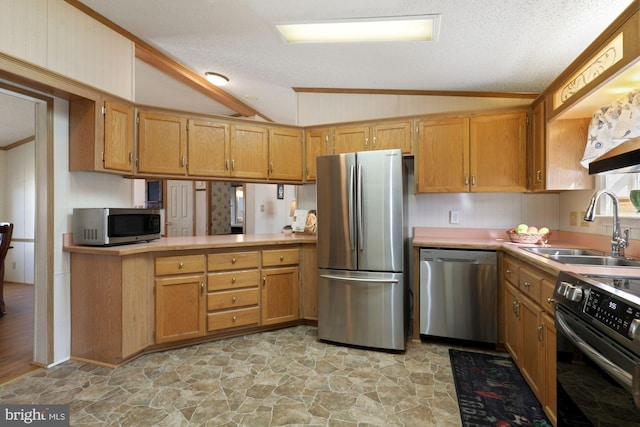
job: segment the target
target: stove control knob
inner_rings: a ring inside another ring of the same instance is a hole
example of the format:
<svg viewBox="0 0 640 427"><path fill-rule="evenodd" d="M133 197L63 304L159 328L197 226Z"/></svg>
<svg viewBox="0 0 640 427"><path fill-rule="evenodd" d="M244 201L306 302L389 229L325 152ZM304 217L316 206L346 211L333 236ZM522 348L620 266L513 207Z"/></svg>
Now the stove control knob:
<svg viewBox="0 0 640 427"><path fill-rule="evenodd" d="M566 298L568 290L571 286L573 286L566 282L561 282L558 287L557 289L557 293L562 296Z"/></svg>
<svg viewBox="0 0 640 427"><path fill-rule="evenodd" d="M628 333L629 338L633 340L639 340L640 338L640 319L633 319L630 325Z"/></svg>
<svg viewBox="0 0 640 427"><path fill-rule="evenodd" d="M581 302L583 298L584 294L584 292L582 288L575 286L569 286L569 287L566 294L567 299L574 302Z"/></svg>

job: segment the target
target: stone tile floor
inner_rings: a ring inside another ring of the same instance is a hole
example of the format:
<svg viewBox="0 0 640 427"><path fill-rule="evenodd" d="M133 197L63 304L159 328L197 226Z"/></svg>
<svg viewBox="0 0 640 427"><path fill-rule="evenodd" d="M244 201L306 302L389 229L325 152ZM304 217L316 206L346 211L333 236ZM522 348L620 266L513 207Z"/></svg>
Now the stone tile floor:
<svg viewBox="0 0 640 427"><path fill-rule="evenodd" d="M0 403L70 404L70 425L145 426L184 426L188 425L227 426L456 426L461 426L447 345L409 342L405 353L389 353L332 345L317 341L316 327L299 326L276 331L256 334L142 356L125 366L114 369L73 361L69 361L0 386Z"/></svg>

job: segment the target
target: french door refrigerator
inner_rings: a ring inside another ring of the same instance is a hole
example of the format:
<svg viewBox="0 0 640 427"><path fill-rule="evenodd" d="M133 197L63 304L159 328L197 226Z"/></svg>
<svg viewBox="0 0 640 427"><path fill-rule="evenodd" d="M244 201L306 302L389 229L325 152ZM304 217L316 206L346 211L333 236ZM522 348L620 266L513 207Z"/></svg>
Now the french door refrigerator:
<svg viewBox="0 0 640 427"><path fill-rule="evenodd" d="M317 203L318 293L318 339L339 343L388 350L404 350L406 342L405 298L406 294L403 271L403 162L401 150L380 150L317 157Z"/></svg>

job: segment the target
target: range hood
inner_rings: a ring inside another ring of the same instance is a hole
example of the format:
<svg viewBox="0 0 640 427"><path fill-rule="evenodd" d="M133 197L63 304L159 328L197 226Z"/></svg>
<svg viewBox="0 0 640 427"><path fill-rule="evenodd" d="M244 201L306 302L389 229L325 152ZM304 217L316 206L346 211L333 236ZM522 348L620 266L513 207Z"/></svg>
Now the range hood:
<svg viewBox="0 0 640 427"><path fill-rule="evenodd" d="M620 144L606 153L592 161L589 165L589 175L603 173L636 173L640 172L640 137L631 139Z"/></svg>

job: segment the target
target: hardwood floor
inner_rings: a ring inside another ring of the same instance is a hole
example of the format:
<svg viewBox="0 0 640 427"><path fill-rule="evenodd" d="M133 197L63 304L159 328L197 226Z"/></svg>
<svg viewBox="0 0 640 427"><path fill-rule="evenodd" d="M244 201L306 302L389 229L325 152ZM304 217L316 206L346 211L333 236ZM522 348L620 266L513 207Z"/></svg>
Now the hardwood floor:
<svg viewBox="0 0 640 427"><path fill-rule="evenodd" d="M0 318L0 384L40 368L31 364L33 360L33 320L34 316L33 309L34 289L33 285L5 283L4 288L4 297L6 305L6 315Z"/></svg>

